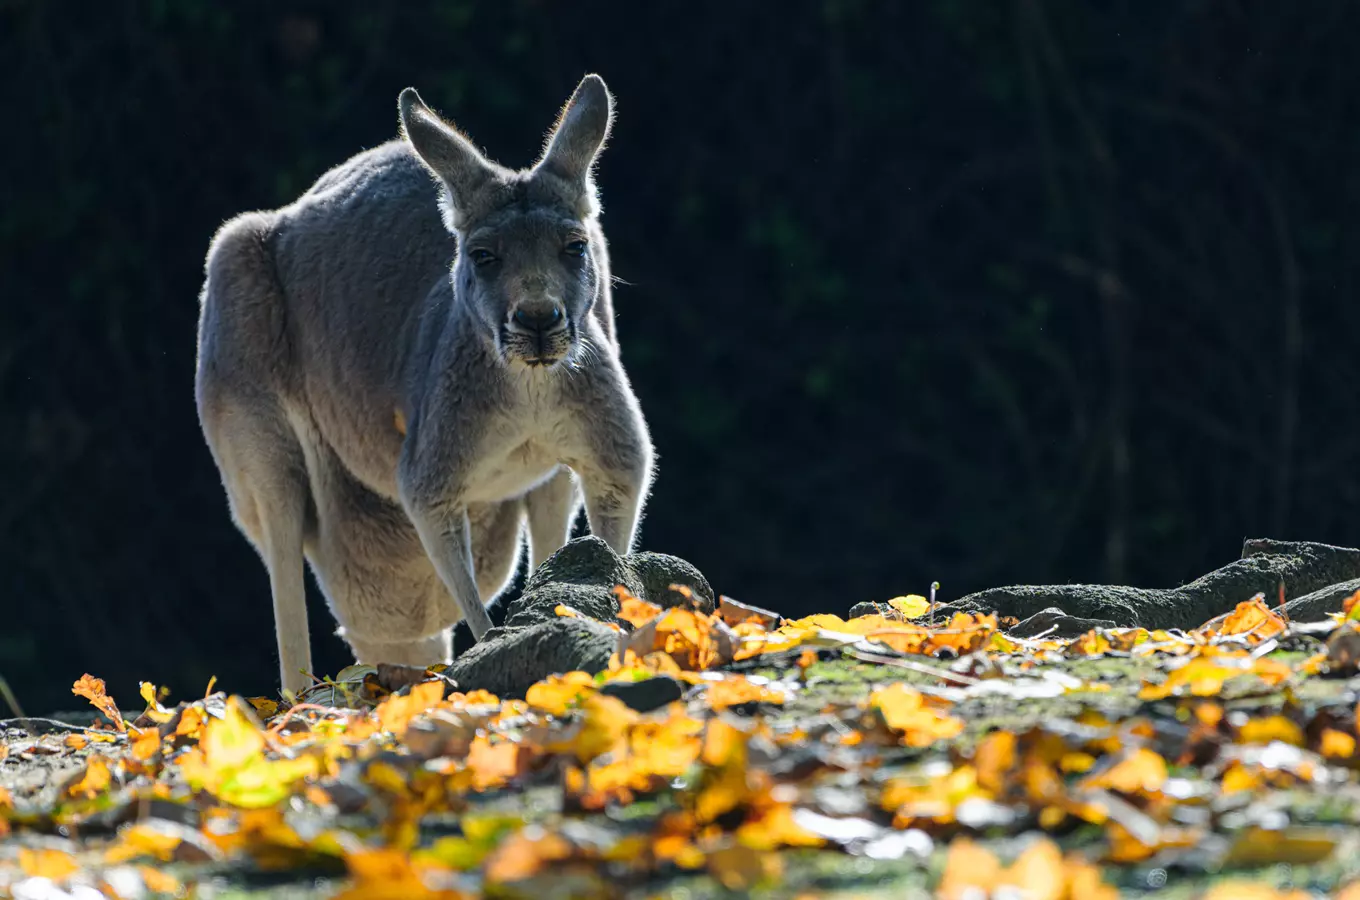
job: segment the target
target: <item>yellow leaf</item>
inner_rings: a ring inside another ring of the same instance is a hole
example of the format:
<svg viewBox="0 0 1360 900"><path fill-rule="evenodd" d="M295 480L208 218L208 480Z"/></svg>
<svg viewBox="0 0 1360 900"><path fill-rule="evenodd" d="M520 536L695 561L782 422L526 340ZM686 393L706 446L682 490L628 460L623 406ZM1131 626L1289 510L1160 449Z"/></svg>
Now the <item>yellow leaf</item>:
<svg viewBox="0 0 1360 900"><path fill-rule="evenodd" d="M1349 759L1354 755L1356 748L1356 739L1350 735L1335 729L1328 728L1323 730L1320 739L1320 753L1325 757L1336 759Z"/></svg>
<svg viewBox="0 0 1360 900"><path fill-rule="evenodd" d="M279 709L279 705L276 701L266 697L251 697L245 699L251 705L262 719L270 719L278 713Z"/></svg>
<svg viewBox="0 0 1360 900"><path fill-rule="evenodd" d="M1305 743L1303 731L1295 722L1281 715L1275 715L1262 718L1250 718L1238 729L1238 740L1246 744L1267 744L1273 741L1279 741L1296 746L1302 747Z"/></svg>
<svg viewBox="0 0 1360 900"><path fill-rule="evenodd" d="M930 608L930 602L925 597L918 595L906 595L890 599L887 604L897 612L907 618L915 619L927 614Z"/></svg>
<svg viewBox="0 0 1360 900"><path fill-rule="evenodd" d="M144 865L137 868L147 889L154 894L169 894L174 895L182 893L184 889L183 884L174 876L159 870Z"/></svg>
<svg viewBox="0 0 1360 900"><path fill-rule="evenodd" d="M1130 752L1116 762L1108 769L1084 778L1080 786L1084 790L1103 788L1127 794L1140 794L1158 791L1167 782L1168 774L1166 762L1158 753L1145 748L1139 748Z"/></svg>
<svg viewBox="0 0 1360 900"><path fill-rule="evenodd" d="M44 878L61 883L80 870L80 866L72 855L60 850L47 848L39 849L20 848L18 852L18 861L21 872L30 877Z"/></svg>
<svg viewBox="0 0 1360 900"><path fill-rule="evenodd" d="M531 686L526 693L525 700L531 706L556 716L565 715L582 695L594 692L596 688L594 678L587 673L578 671L565 673L561 675L553 675Z"/></svg>
<svg viewBox="0 0 1360 900"><path fill-rule="evenodd" d="M68 796L79 798L94 798L109 787L112 777L108 764L104 757L97 755L91 755L87 762L86 768L81 777L67 788Z"/></svg>
<svg viewBox="0 0 1360 900"><path fill-rule="evenodd" d="M145 823L137 823L124 828L120 831L115 842L105 851L104 860L106 864L117 864L142 856L154 857L162 862L169 862L182 841L178 836Z"/></svg>
<svg viewBox="0 0 1360 900"><path fill-rule="evenodd" d="M1246 674L1247 670L1221 665L1210 658L1194 658L1188 663L1172 671L1161 684L1145 684L1137 696L1144 700L1154 700L1187 694L1195 696L1214 696L1220 693L1227 680Z"/></svg>
<svg viewBox="0 0 1360 900"><path fill-rule="evenodd" d="M766 851L789 847L819 847L825 844L825 839L805 829L794 820L792 807L781 803L762 810L759 814L738 827L734 835L738 843L753 850Z"/></svg>
<svg viewBox="0 0 1360 900"><path fill-rule="evenodd" d="M222 770L241 766L264 750L266 740L262 731L242 712L239 698L232 696L227 699L223 718L210 720L205 728L199 743L209 765L216 769Z"/></svg>
<svg viewBox="0 0 1360 900"><path fill-rule="evenodd" d="M962 732L964 724L961 720L927 705L922 694L899 682L873 692L870 698L870 705L879 711L888 727L902 735L901 742L909 746L920 747L929 745L939 740L952 737Z"/></svg>

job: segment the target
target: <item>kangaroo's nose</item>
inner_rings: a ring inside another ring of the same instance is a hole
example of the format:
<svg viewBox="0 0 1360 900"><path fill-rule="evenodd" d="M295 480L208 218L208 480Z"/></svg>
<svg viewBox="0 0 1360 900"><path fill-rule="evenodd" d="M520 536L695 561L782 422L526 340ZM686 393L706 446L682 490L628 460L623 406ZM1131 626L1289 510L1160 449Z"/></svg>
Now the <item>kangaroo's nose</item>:
<svg viewBox="0 0 1360 900"><path fill-rule="evenodd" d="M525 329L540 332L548 331L558 325L562 319L562 311L557 305L548 308L528 309L522 307L516 310L513 316L514 322Z"/></svg>

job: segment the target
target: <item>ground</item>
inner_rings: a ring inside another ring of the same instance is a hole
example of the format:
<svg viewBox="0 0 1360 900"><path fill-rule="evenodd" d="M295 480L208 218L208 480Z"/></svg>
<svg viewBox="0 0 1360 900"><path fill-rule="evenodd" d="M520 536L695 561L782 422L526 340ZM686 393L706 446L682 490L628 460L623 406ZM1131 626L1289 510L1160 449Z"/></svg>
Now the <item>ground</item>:
<svg viewBox="0 0 1360 900"><path fill-rule="evenodd" d="M789 623L730 603L661 608L620 591L618 651L603 671L548 675L515 700L452 684L444 671L355 667L288 704L218 692L180 704L143 684L144 710L119 714L98 678L84 677L73 689L101 711L67 720L7 720L0 764L0 894L34 898L171 895L221 898L554 897L948 897L1360 897L1360 756L1357 751L1356 601L1313 624L1291 622L1258 596L1194 631L1094 629L1073 637L1011 637L996 616L961 613L933 624L921 598L902 598L858 619L819 616Z"/></svg>

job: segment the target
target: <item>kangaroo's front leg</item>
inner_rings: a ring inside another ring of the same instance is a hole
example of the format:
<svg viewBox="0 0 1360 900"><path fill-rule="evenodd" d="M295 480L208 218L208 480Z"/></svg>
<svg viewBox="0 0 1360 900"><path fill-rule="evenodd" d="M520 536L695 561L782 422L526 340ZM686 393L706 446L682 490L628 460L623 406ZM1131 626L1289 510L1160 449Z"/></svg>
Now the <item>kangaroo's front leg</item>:
<svg viewBox="0 0 1360 900"><path fill-rule="evenodd" d="M461 620L466 621L475 639L479 640L493 625L481 600L472 560L470 529L465 505L424 507L408 505L407 510L412 519L425 551L450 594L450 599L437 610L437 618L431 622L433 630L442 630Z"/></svg>
<svg viewBox="0 0 1360 900"><path fill-rule="evenodd" d="M398 483L401 501L417 532L424 550L449 593L436 609L427 611L430 618L425 624L431 634L465 620L477 641L493 626L481 599L474 568L465 487L468 465L462 454L450 451L454 442L442 440L437 427L419 435L413 427L404 446L398 469Z"/></svg>

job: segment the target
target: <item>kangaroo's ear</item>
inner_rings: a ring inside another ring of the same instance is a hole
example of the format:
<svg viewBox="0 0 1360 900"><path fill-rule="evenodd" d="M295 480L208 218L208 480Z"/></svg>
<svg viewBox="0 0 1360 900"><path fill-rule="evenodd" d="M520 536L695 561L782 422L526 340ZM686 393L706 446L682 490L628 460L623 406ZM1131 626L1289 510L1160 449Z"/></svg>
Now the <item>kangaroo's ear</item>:
<svg viewBox="0 0 1360 900"><path fill-rule="evenodd" d="M607 137L613 117L613 100L602 78L594 73L584 77L563 109L549 138L542 157L536 168L548 170L559 177L583 186L588 182L592 166Z"/></svg>
<svg viewBox="0 0 1360 900"><path fill-rule="evenodd" d="M401 92L399 99L400 118L403 132L424 164L447 186L453 206L457 208L463 207L472 195L493 173L493 167L465 135L442 120L425 105L414 88L408 87Z"/></svg>

